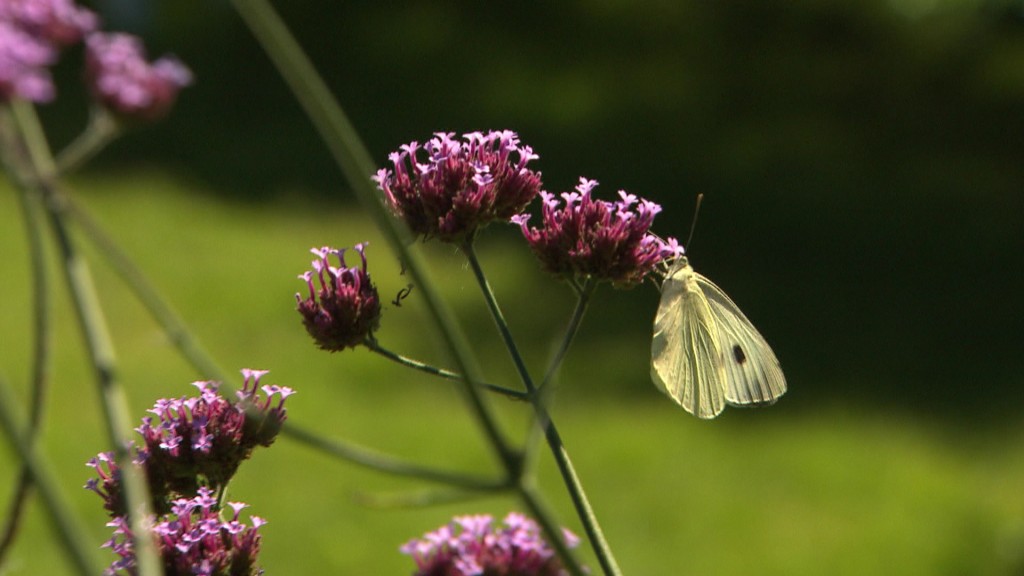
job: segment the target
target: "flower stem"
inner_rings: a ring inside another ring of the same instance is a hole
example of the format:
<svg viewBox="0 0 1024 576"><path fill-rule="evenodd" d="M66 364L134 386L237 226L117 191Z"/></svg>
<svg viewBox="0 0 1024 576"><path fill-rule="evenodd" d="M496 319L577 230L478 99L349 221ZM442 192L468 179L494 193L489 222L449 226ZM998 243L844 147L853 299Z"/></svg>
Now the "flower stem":
<svg viewBox="0 0 1024 576"><path fill-rule="evenodd" d="M21 185L19 194L27 236L33 298L33 351L30 382L32 392L29 409L29 420L26 432L28 443L33 443L41 428L51 369L51 345L52 341L50 285L43 233L44 224L39 196L28 188ZM4 559L17 534L28 497L33 489L33 477L27 466L23 463L0 537L0 566L4 565ZM17 138L10 131L11 126L6 115L3 121L3 140L5 167L15 174L12 164L15 159L9 156L18 152Z"/></svg>
<svg viewBox="0 0 1024 576"><path fill-rule="evenodd" d="M487 280L475 251L472 236L462 243L461 248L468 261L479 286L482 291L488 308L519 375L527 391L531 396L537 393L537 389L527 369L506 321L498 305L494 294Z"/></svg>
<svg viewBox="0 0 1024 576"><path fill-rule="evenodd" d="M111 114L102 108L94 108L91 113L89 124L79 137L73 141L57 155L55 162L56 173L64 175L78 168L101 150L120 134L120 126Z"/></svg>
<svg viewBox="0 0 1024 576"><path fill-rule="evenodd" d="M203 378L225 382L229 381L228 375L205 350L192 334L183 320L166 302L142 271L106 232L91 214L70 197L64 197L65 213L74 219L79 227L98 249L99 254L103 256L161 328L167 337Z"/></svg>
<svg viewBox="0 0 1024 576"><path fill-rule="evenodd" d="M113 347L87 263L77 252L66 225L61 192L57 188L55 166L38 118L30 104L18 101L12 103L12 111L31 163L33 180L29 185L42 195L51 226L64 264L63 271L95 373L110 444L122 473L122 483L127 503L128 517L133 535L133 543L140 576L158 575L161 570L153 539L147 537L146 519L150 515L149 492L142 470L132 464L128 433L132 428L125 394L116 377Z"/></svg>
<svg viewBox="0 0 1024 576"><path fill-rule="evenodd" d="M98 563L94 553L95 545L89 542L86 536L89 532L83 525L82 521L74 514L74 507L69 504L61 491L51 466L34 447L28 429L15 410L17 402L6 380L0 377L0 425L26 469L31 475L38 490L45 508L52 519L58 535L63 544L62 548L68 555L77 573L86 576L100 573L97 569Z"/></svg>
<svg viewBox="0 0 1024 576"><path fill-rule="evenodd" d="M470 409L499 460L507 470L518 469L520 456L502 434L476 383L482 382L481 373L466 339L430 277L419 251L413 249L409 231L389 214L369 176L375 172L375 165L353 126L273 7L265 0L232 0L232 4L268 55L321 136L359 201L402 261L415 284L419 287L425 304L453 358L459 372L465 376L464 388Z"/></svg>
<svg viewBox="0 0 1024 576"><path fill-rule="evenodd" d="M203 377L221 381L227 389L238 389L237 385L231 385L231 380L194 337L182 319L164 300L139 268L84 208L70 198L64 198L67 212L76 222L139 300L150 313L182 354ZM313 448L340 459L391 474L417 477L430 480L443 482L476 490L493 490L494 481L452 474L440 470L418 466L356 445L327 438L305 429L289 421L282 428L281 433Z"/></svg>
<svg viewBox="0 0 1024 576"><path fill-rule="evenodd" d="M281 19L266 0L232 0L232 4L269 56L320 134L358 199L401 260L423 296L423 300L456 364L457 371L464 375L463 387L470 410L509 478L521 483L521 455L506 440L480 389L481 372L463 334L450 311L441 299L436 285L430 278L419 252L413 249L409 230L390 215L370 179L375 170L374 163L354 128ZM565 545L552 542L573 574L583 574L578 564ZM551 516L536 517L553 541L561 537ZM532 506L537 505L530 493L523 493L524 502Z"/></svg>
<svg viewBox="0 0 1024 576"><path fill-rule="evenodd" d="M582 321L591 295L596 284L589 280L579 288L579 299L565 337L542 382L542 388L536 388L531 379L495 297L491 289L473 248L472 239L468 239L462 246L499 331L527 389L537 424L534 430L542 429L565 485L605 575L618 575L620 571L566 450L557 429L547 409L547 401L553 388L547 385L559 367ZM530 442L525 452L528 461ZM526 473L529 467L525 465L521 473Z"/></svg>
<svg viewBox="0 0 1024 576"><path fill-rule="evenodd" d="M350 443L325 438L286 422L281 432L288 430L291 438L318 450L374 470L402 476L414 477L477 491L492 491L503 488L507 489L510 485L506 479L495 480L440 470L415 464L396 458Z"/></svg>
<svg viewBox="0 0 1024 576"><path fill-rule="evenodd" d="M436 376L451 380L465 380L462 375L414 360L391 351L380 346L376 339L369 339L365 344L370 350L402 365ZM516 400L527 400L527 393L487 383L480 383L484 388L490 391L495 392Z"/></svg>

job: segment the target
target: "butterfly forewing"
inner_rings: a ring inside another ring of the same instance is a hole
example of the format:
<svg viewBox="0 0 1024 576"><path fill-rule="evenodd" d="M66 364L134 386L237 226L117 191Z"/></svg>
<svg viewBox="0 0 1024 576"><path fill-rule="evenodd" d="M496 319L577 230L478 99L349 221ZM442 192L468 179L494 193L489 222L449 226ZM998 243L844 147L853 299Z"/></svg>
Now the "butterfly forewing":
<svg viewBox="0 0 1024 576"><path fill-rule="evenodd" d="M694 273L696 284L708 302L717 325L723 364L726 374L726 400L733 405L746 405L772 403L786 392L786 384L779 362L768 344L753 325L727 295L711 281L699 274Z"/></svg>
<svg viewBox="0 0 1024 576"><path fill-rule="evenodd" d="M690 413L704 419L716 417L725 407L727 371L723 361L724 353L731 353L720 346L721 341L711 305L698 284L699 276L683 260L671 269L662 287L662 296L655 322L652 343L652 378L658 387Z"/></svg>

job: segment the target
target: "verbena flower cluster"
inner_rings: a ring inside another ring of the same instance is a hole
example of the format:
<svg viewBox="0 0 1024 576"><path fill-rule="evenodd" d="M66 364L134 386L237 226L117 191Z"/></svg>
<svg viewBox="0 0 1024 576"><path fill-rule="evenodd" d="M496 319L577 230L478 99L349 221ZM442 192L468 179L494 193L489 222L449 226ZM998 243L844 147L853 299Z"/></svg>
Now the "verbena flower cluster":
<svg viewBox="0 0 1024 576"><path fill-rule="evenodd" d="M484 225L494 220L506 220L520 225L525 238L545 269L555 274L575 279L588 278L610 282L619 289L635 286L660 263L681 254L682 250L674 239L662 240L649 232L660 205L621 191L619 201L611 202L594 199L591 192L598 182L582 178L575 191L561 194L564 205L552 194L542 190L541 174L528 168L527 164L538 157L529 146L522 145L513 131L493 131L486 134L475 132L466 134L461 142L448 133L438 133L423 148L416 142L401 146L399 150L388 155L394 169L380 169L374 178L393 212L418 234L450 242L463 241ZM537 194L542 198L542 226L528 227L529 216L522 213Z"/></svg>
<svg viewBox="0 0 1024 576"><path fill-rule="evenodd" d="M568 574L553 549L542 537L538 525L531 519L519 513L509 513L500 525L496 525L490 515L456 516L452 522L418 539L413 539L401 547L401 552L412 557L418 567L413 576L560 576ZM580 539L563 528L565 541L570 548L577 546Z"/></svg>
<svg viewBox="0 0 1024 576"><path fill-rule="evenodd" d="M190 84L192 80L191 71L175 58L170 56L161 57L151 64L146 59L145 49L139 38L121 33L105 34L97 33L89 36L86 41L86 77L94 98L103 106L119 117L133 120L152 121L164 116L174 103L181 88Z"/></svg>
<svg viewBox="0 0 1024 576"><path fill-rule="evenodd" d="M258 516L250 516L251 527L240 520L240 513L247 505L237 502L227 503L233 511L229 520L223 518L212 489L203 487L194 498L181 498L174 501L170 513L152 527L166 575L213 576L256 576L264 573L256 564L261 538L258 529L267 522ZM110 576L121 574L136 575L137 569L131 531L124 517L118 517L107 525L114 528L114 536L104 544L120 557L103 574Z"/></svg>
<svg viewBox="0 0 1024 576"><path fill-rule="evenodd" d="M90 11L76 6L72 0L3 0L0 4L0 102L18 98L36 102L45 102L53 99L55 91L49 69L56 61L60 48L79 42L84 35L97 29L99 19Z"/></svg>
<svg viewBox="0 0 1024 576"><path fill-rule="evenodd" d="M422 147L415 140L388 156L394 169L381 169L374 178L394 213L406 222L412 231L426 238L436 237L445 242L459 242L493 220L505 220L522 211L541 189L541 175L527 167L529 163L538 157L529 146L521 145L517 133L507 131L469 132L461 141L454 138L454 134L439 132Z"/></svg>
<svg viewBox="0 0 1024 576"><path fill-rule="evenodd" d="M333 352L356 347L365 342L378 327L381 313L381 305L379 295L368 274L365 252L366 244L357 244L353 249L360 255L361 267L347 267L344 258L346 250L327 247L310 250L319 258L312 261L312 270L304 273L298 277L308 283L308 295L305 299L297 293L298 310L302 316L305 327L321 349ZM337 267L331 264L329 256L335 256L339 263Z"/></svg>
<svg viewBox="0 0 1024 576"><path fill-rule="evenodd" d="M212 495L221 491L255 447L271 445L287 416L284 403L294 390L283 386L259 384L266 371L246 369L242 371L244 379L243 389L237 392L237 402L232 403L218 393L218 383L194 382L200 393L198 397L158 400L137 431L143 438L142 446L135 449L134 465L143 468L152 497L154 536L158 540L167 575L203 574L216 575L247 575L261 573L255 566L255 556L259 548L259 537L255 530L265 522L254 516L252 528L243 527L237 517L244 504L231 504L234 514L231 520L221 522L219 506ZM88 480L85 487L103 498L105 508L113 518L114 536L108 544L120 558L111 565L106 574L135 574L131 537L127 526L120 471L112 453L101 453L87 463L98 476Z"/></svg>
<svg viewBox="0 0 1024 576"><path fill-rule="evenodd" d="M49 68L56 63L59 49L86 40L86 80L90 91L99 105L123 120L151 121L163 116L173 104L181 88L191 83L192 77L189 69L173 57L164 57L151 64L146 61L145 51L140 40L128 34L98 32L99 20L93 12L77 6L72 0L1 0L0 5L0 103L16 98L37 102L48 102L54 98L55 90Z"/></svg>
<svg viewBox="0 0 1024 576"><path fill-rule="evenodd" d="M575 278L588 277L609 282L618 287L630 287L637 284L660 263L681 253L681 249L675 239L664 241L649 232L654 218L661 210L659 204L619 191L620 200L613 202L594 199L591 193L598 183L582 177L574 192L561 193L563 204L552 194L542 191L542 224L540 228L528 226L530 215L515 215L511 220L519 225L525 238L545 269L554 274Z"/></svg>

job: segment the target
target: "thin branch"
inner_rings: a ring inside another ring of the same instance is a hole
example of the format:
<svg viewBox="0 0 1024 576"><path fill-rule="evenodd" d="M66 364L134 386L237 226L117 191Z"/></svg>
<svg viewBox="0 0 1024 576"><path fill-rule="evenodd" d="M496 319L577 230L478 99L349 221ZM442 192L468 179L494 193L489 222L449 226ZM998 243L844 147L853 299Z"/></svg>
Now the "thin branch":
<svg viewBox="0 0 1024 576"><path fill-rule="evenodd" d="M463 388L472 412L497 457L506 469L518 468L520 456L507 441L500 430L476 383L482 382L481 372L463 334L430 277L418 251L413 249L409 231L389 214L370 179L376 167L355 129L313 66L270 3L265 0L232 0L232 4L268 55L300 104L304 109L343 173L357 198L402 261L415 284L419 287L425 304L454 360L458 371L466 377Z"/></svg>
<svg viewBox="0 0 1024 576"><path fill-rule="evenodd" d="M27 173L21 167L29 164L26 150L16 135L7 108L2 117L3 159L5 168L15 177L26 230L30 266L33 301L33 350L31 364L30 382L31 396L29 405L28 442L33 444L41 429L50 374L52 333L50 324L51 308L49 276L47 272L45 246L42 230L44 226L39 196L21 182ZM16 537L28 498L33 489L33 478L27 466L23 463L0 535L0 566Z"/></svg>
<svg viewBox="0 0 1024 576"><path fill-rule="evenodd" d="M11 441L13 448L32 477L45 509L51 518L59 539L62 544L61 548L68 556L77 573L83 576L90 576L99 573L94 544L90 543L86 537L89 532L78 517L73 513L74 507L70 505L61 491L51 466L34 447L25 425L14 408L17 403L13 393L5 379L0 376L0 427Z"/></svg>
<svg viewBox="0 0 1024 576"><path fill-rule="evenodd" d="M533 430L543 430L546 439L568 492L594 551L605 574L616 575L621 573L576 472L558 431L547 410L547 401L553 389L548 383L557 371L579 328L596 284L588 279L582 286L574 281L572 285L578 289L579 299L565 336L544 377L541 388L536 388L532 382L503 315L476 256L470 239L462 246L487 303L487 305L528 391L531 404L534 409L536 424ZM526 457L522 473L526 474L529 470L531 447L537 445L532 432L524 451Z"/></svg>
<svg viewBox="0 0 1024 576"><path fill-rule="evenodd" d="M401 355L384 348L374 339L369 339L365 345L372 351L383 356L388 359L405 366L436 376L447 379L460 381L465 379L460 374L433 366ZM528 399L527 393L487 383L480 383L485 389L508 397L515 400L524 401Z"/></svg>
<svg viewBox="0 0 1024 576"><path fill-rule="evenodd" d="M295 425L287 421L282 429L282 433L287 431L289 437L301 443L321 451L374 470L401 476L413 477L477 491L490 491L509 488L510 484L507 480L496 480L441 470L416 464L350 443L325 438Z"/></svg>
<svg viewBox="0 0 1024 576"><path fill-rule="evenodd" d="M49 219L62 258L65 277L95 374L110 444L122 473L122 479L136 559L141 576L155 576L162 571L154 542L149 538L147 524L151 509L149 492L142 470L132 464L128 432L132 429L126 396L116 377L113 347L87 262L79 255L67 230L61 194L57 188L54 162L34 108L27 102L17 101L12 103L14 117L31 161L35 180L32 187L42 194Z"/></svg>

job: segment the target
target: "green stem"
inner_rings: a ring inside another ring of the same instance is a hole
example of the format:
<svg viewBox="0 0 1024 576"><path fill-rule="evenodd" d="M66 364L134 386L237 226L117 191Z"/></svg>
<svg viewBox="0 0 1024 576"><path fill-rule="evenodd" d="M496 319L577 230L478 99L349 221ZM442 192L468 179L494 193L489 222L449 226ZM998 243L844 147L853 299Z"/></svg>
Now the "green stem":
<svg viewBox="0 0 1024 576"><path fill-rule="evenodd" d="M542 432L547 436L552 449L557 450L556 454L562 451L562 445L557 432L551 423L546 410L554 390L553 379L561 365L578 331L584 317L596 284L589 279L581 286L574 281L573 285L579 295L571 318L567 326L565 335L545 374L538 392L539 400L536 404L542 409L535 412L535 421L536 425L532 427L524 449L527 465L532 461L531 455L535 453L535 449ZM575 472L571 470L571 463L567 463L571 476L575 478Z"/></svg>
<svg viewBox="0 0 1024 576"><path fill-rule="evenodd" d="M542 381L542 388L536 388L526 371L525 365L494 295L477 258L470 238L463 244L463 249L485 298L487 305L528 391L537 424L534 430L543 430L546 439L568 492L593 549L606 575L616 575L621 573L568 454L547 409L547 399L551 394L553 387L547 385L559 367L577 332L596 284L589 280L578 288L580 296L565 337ZM530 446L536 444L536 440L528 441L525 453L529 463ZM530 466L524 466L523 474Z"/></svg>
<svg viewBox="0 0 1024 576"><path fill-rule="evenodd" d="M369 339L365 344L370 350L388 359L405 366L436 376L447 379L460 381L465 379L460 374L429 365L393 352L380 346L376 339ZM516 400L527 400L527 393L483 382L481 386L490 391L495 392Z"/></svg>
<svg viewBox="0 0 1024 576"><path fill-rule="evenodd" d="M495 480L440 470L415 464L349 443L324 438L304 429L286 423L282 431L289 430L289 436L293 439L318 450L371 469L396 475L412 477L433 481L476 491L491 491L510 487L507 480Z"/></svg>
<svg viewBox="0 0 1024 576"><path fill-rule="evenodd" d="M574 284L577 288L578 296L576 307L566 329L566 333L560 346L552 360L540 386L541 390L545 389L560 367L580 327L589 305L590 299L598 284L589 277L582 286Z"/></svg>
<svg viewBox="0 0 1024 576"><path fill-rule="evenodd" d="M321 136L359 201L403 262L414 283L419 287L423 300L452 356L458 370L466 378L463 388L471 410L499 460L506 469L518 469L520 457L503 436L476 383L482 382L481 372L464 336L449 309L444 304L419 252L412 249L410 232L389 214L370 178L376 167L356 131L284 23L266 0L232 0L232 4L268 55Z"/></svg>
<svg viewBox="0 0 1024 576"><path fill-rule="evenodd" d="M473 243L473 237L471 236L462 243L461 248L469 263L475 278L483 293L487 306L518 373L529 395L534 395L537 391L523 359L498 304L494 294L488 282L477 257Z"/></svg>
<svg viewBox="0 0 1024 576"><path fill-rule="evenodd" d="M66 214L72 217L86 236L98 248L98 252L104 257L147 310L173 344L203 378L225 382L229 381L227 374L205 350L193 335L179 315L169 306L143 272L107 233L91 214L70 197L64 197L64 205Z"/></svg>
<svg viewBox="0 0 1024 576"><path fill-rule="evenodd" d="M155 576L161 572L161 564L147 526L148 518L151 514L149 491L142 471L133 464L128 433L132 428L125 394L116 377L113 347L87 263L77 252L66 227L62 198L55 181L55 166L41 126L33 108L26 102L14 102L12 109L35 175L34 188L42 194L51 225L64 263L63 270L96 376L110 444L122 473L122 478L137 565L142 576Z"/></svg>
<svg viewBox="0 0 1024 576"><path fill-rule="evenodd" d="M91 113L89 124L81 134L57 155L55 163L56 174L64 175L72 172L94 156L119 135L121 131L120 126L114 117L106 111L100 108L94 108Z"/></svg>
<svg viewBox="0 0 1024 576"><path fill-rule="evenodd" d="M553 393L554 387L551 383L571 345L580 327L597 283L589 278L581 286L574 281L579 297L561 345L552 360L541 384L538 402L535 403L536 426L532 430L542 430L582 523L604 573L608 575L617 575L621 573L573 465L568 453L565 449L557 429L546 410L547 403L546 398ZM529 456L537 442L535 431L528 440L525 450L528 467L531 460Z"/></svg>
<svg viewBox="0 0 1024 576"><path fill-rule="evenodd" d="M462 489L440 488L432 488L405 492L381 494L377 493L356 493L355 500L358 504L373 508L403 508L424 507L460 503L492 496L494 491L487 491L477 490L469 491ZM499 486L495 491L507 490L509 486Z"/></svg>
<svg viewBox="0 0 1024 576"><path fill-rule="evenodd" d="M376 168L356 131L280 18L266 0L232 0L233 5L267 53L320 134L352 188L354 193L406 267L413 281L420 289L424 302L452 356L458 372L464 375L463 388L471 411L509 478L520 479L521 456L504 438L478 384L482 382L481 372L463 334L430 278L419 252L411 247L411 234L389 214L369 177ZM536 518L553 541L561 537L550 516ZM574 574L582 574L575 560L564 546L558 546L559 553ZM522 495L528 505L535 505L528 492Z"/></svg>
<svg viewBox="0 0 1024 576"><path fill-rule="evenodd" d="M219 381L229 388L233 388L225 371L221 369L194 337L181 318L164 300L139 268L89 213L70 198L64 198L67 213L75 218L80 227L113 267L183 355L202 376ZM322 437L289 421L282 429L281 433L302 443L336 457L370 468L397 475L414 476L430 480L447 482L477 490L489 490L495 482L446 473L439 470L421 467L354 445Z"/></svg>
<svg viewBox="0 0 1024 576"><path fill-rule="evenodd" d="M33 444L42 426L45 402L50 381L52 331L50 323L51 311L50 284L46 266L47 261L42 230L44 226L38 194L23 186L19 186L19 197L26 229L33 299L33 350L30 379L31 393L27 434L28 441ZM4 560L17 534L28 497L32 492L33 478L27 466L23 464L0 537L0 566L4 565ZM17 140L8 130L11 126L5 119L3 128L5 153L15 155L18 149ZM14 158L5 155L5 166L13 173ZM24 164L26 159L22 158L17 164Z"/></svg>
<svg viewBox="0 0 1024 576"><path fill-rule="evenodd" d="M96 547L84 536L89 533L78 517L73 514L74 507L70 505L60 489L51 465L40 454L34 446L26 425L21 420L15 409L17 402L6 380L0 377L0 424L26 469L31 475L41 497L44 507L52 520L62 544L61 549L66 552L77 573L83 576L88 576L100 573L94 551Z"/></svg>

